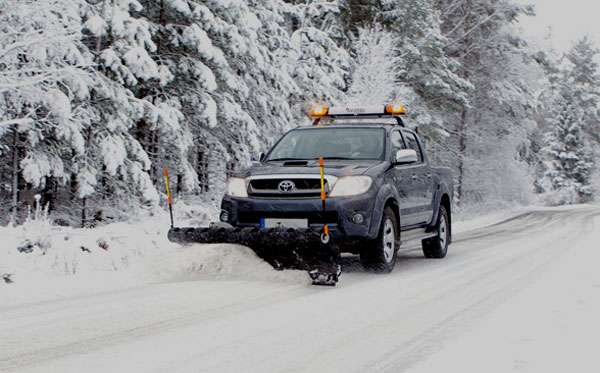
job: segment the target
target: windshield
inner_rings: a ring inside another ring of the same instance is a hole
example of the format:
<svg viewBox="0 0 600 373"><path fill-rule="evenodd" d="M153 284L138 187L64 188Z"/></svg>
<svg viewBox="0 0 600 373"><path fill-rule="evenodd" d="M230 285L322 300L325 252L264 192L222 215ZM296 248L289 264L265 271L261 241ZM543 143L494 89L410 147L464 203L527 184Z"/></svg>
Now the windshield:
<svg viewBox="0 0 600 373"><path fill-rule="evenodd" d="M382 159L384 151L385 131L381 128L317 128L313 129L291 131L278 142L265 161L316 159L320 157L327 159Z"/></svg>

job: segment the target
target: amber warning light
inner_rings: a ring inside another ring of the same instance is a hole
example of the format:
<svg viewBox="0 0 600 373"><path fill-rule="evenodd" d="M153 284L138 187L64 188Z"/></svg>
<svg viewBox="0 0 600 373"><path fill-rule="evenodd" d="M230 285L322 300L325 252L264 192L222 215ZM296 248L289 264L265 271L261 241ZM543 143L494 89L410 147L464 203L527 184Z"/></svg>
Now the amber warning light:
<svg viewBox="0 0 600 373"><path fill-rule="evenodd" d="M405 114L405 110L403 106L399 104L389 104L391 105L386 105L385 109L386 113L391 114Z"/></svg>
<svg viewBox="0 0 600 373"><path fill-rule="evenodd" d="M328 108L324 106L317 105L312 108L311 116L316 117L326 116L328 112Z"/></svg>

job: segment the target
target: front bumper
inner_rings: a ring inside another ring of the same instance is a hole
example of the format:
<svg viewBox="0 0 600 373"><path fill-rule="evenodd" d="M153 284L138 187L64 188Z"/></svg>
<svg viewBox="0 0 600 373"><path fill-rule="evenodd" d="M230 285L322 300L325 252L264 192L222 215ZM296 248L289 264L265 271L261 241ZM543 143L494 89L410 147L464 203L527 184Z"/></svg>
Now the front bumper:
<svg viewBox="0 0 600 373"><path fill-rule="evenodd" d="M350 239L367 238L372 219L375 196L370 193L366 193L358 196L326 198L326 209L323 213L322 202L319 198L282 198L278 199L272 198L241 198L225 196L222 201L221 209L227 211L228 218L227 222L236 227L260 227L261 218L307 219L309 227L315 229L321 227L326 223L331 231L343 237ZM362 222L358 223L353 217L357 214L362 215Z"/></svg>

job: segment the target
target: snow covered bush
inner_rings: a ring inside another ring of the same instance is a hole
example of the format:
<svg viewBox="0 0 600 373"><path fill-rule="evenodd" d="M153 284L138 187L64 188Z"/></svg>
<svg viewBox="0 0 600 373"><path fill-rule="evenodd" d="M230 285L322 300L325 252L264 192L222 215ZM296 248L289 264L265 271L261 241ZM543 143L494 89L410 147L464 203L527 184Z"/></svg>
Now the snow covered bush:
<svg viewBox="0 0 600 373"><path fill-rule="evenodd" d="M11 281L18 282L44 281L45 278L51 278L98 273L107 273L124 270L146 257L162 250L167 250L173 246L167 239L168 221L164 214L159 218L149 218L128 223L115 223L95 228L72 228L53 225L47 218L29 219L23 224L17 227L0 227L0 234L3 238L3 243L0 249L0 275L8 275Z"/></svg>

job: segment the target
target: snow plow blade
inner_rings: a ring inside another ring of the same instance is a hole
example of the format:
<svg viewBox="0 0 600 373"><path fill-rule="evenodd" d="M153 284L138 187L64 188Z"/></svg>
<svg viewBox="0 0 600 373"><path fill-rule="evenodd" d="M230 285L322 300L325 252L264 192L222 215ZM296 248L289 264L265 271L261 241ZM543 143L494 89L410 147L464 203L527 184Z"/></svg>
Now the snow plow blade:
<svg viewBox="0 0 600 373"><path fill-rule="evenodd" d="M323 285L335 285L341 273L340 259L340 251L335 238L330 235L327 240L322 239L321 232L310 228L241 228L209 227L198 228L191 227L187 228L171 228L168 233L168 239L173 242L184 244L195 243L221 243L238 244L246 246L253 250L257 255L277 269L298 269L308 271L314 284Z"/></svg>

